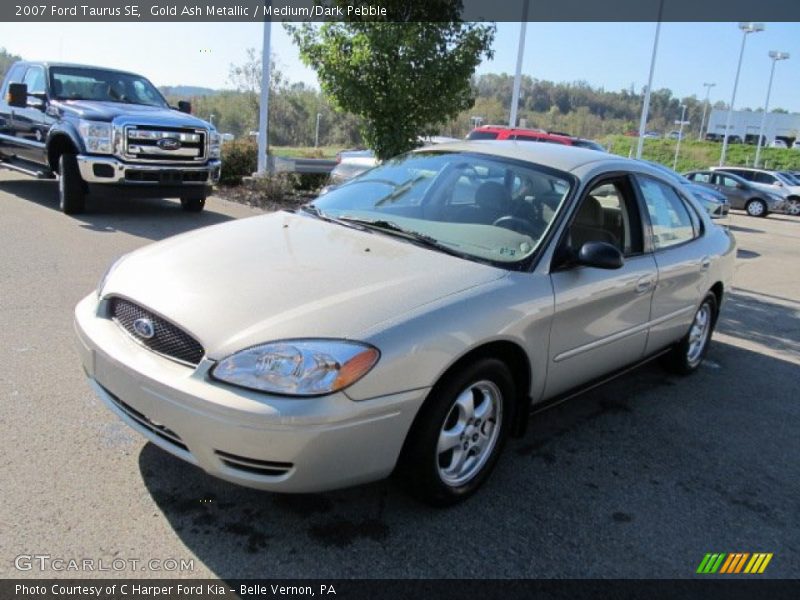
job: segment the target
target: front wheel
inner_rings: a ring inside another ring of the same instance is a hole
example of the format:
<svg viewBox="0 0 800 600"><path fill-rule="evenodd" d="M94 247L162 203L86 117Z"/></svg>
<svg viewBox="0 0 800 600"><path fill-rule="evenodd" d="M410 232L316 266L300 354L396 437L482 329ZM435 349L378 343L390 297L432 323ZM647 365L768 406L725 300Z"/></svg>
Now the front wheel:
<svg viewBox="0 0 800 600"><path fill-rule="evenodd" d="M695 371L700 365L706 354L717 317L717 302L716 297L713 293L709 292L696 312L689 330L685 336L664 356L663 363L666 368L674 373L686 375Z"/></svg>
<svg viewBox="0 0 800 600"><path fill-rule="evenodd" d="M201 212L205 205L205 198L202 197L198 198L181 198L181 206L184 211L191 212Z"/></svg>
<svg viewBox="0 0 800 600"><path fill-rule="evenodd" d="M419 499L434 506L448 506L464 500L476 491L488 478L496 463L506 439L514 414L515 388L513 378L507 366L499 359L483 358L449 376L434 388L417 416L409 434L400 461L399 471L406 481L411 492Z"/></svg>
<svg viewBox="0 0 800 600"><path fill-rule="evenodd" d="M59 199L59 208L66 214L75 214L82 213L85 208L85 192L84 183L80 175L76 154L63 153L59 158L58 164L59 168L59 179L58 183Z"/></svg>
<svg viewBox="0 0 800 600"><path fill-rule="evenodd" d="M752 199L746 204L745 209L748 215L754 217L766 217L768 213L768 209L766 204L763 200L757 199Z"/></svg>

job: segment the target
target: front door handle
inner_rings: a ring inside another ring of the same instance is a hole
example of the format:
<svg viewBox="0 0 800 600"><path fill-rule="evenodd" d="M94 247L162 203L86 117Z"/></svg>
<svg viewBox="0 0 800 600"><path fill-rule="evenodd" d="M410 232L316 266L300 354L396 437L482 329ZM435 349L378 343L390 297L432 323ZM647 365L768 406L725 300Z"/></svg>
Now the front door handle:
<svg viewBox="0 0 800 600"><path fill-rule="evenodd" d="M650 275L646 275L638 279L635 288L636 293L644 293L650 290L654 282L654 278Z"/></svg>

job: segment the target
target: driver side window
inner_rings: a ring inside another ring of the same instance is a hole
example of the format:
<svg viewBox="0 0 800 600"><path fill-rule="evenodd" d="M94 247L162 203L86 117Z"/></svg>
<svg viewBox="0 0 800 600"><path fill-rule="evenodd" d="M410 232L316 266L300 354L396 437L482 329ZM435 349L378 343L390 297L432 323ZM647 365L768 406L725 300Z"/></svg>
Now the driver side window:
<svg viewBox="0 0 800 600"><path fill-rule="evenodd" d="M625 178L601 182L593 186L584 196L575 215L568 231L568 244L575 253L587 242L606 242L618 248L625 257L641 253L643 249L642 242L641 227L629 183Z"/></svg>

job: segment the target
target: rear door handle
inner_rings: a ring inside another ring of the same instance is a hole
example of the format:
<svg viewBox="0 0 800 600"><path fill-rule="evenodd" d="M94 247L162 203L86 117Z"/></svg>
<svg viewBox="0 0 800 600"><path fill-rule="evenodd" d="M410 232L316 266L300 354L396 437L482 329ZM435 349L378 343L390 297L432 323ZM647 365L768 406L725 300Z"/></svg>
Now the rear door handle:
<svg viewBox="0 0 800 600"><path fill-rule="evenodd" d="M706 256L701 259L701 264L700 262L701 268L702 270L706 270L710 267L711 261L710 257Z"/></svg>
<svg viewBox="0 0 800 600"><path fill-rule="evenodd" d="M644 293L650 290L654 282L654 277L647 275L640 278L637 282L635 288L636 293Z"/></svg>

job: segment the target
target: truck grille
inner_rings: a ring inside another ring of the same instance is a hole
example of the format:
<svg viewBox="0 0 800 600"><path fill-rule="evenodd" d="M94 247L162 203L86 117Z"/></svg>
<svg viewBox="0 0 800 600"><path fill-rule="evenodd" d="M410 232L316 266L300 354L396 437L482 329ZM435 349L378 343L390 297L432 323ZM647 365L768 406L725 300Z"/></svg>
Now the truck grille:
<svg viewBox="0 0 800 600"><path fill-rule="evenodd" d="M195 366L201 361L204 354L204 350L201 344L191 336L180 328L168 321L129 301L119 298L110 298L110 314L112 319L138 342L153 351L166 357L188 365ZM152 332L151 337L144 337L134 324L141 319L149 322Z"/></svg>
<svg viewBox="0 0 800 600"><path fill-rule="evenodd" d="M176 128L138 125L125 127L123 151L126 159L131 161L152 162L195 162L205 160L207 153L207 131L202 129Z"/></svg>

